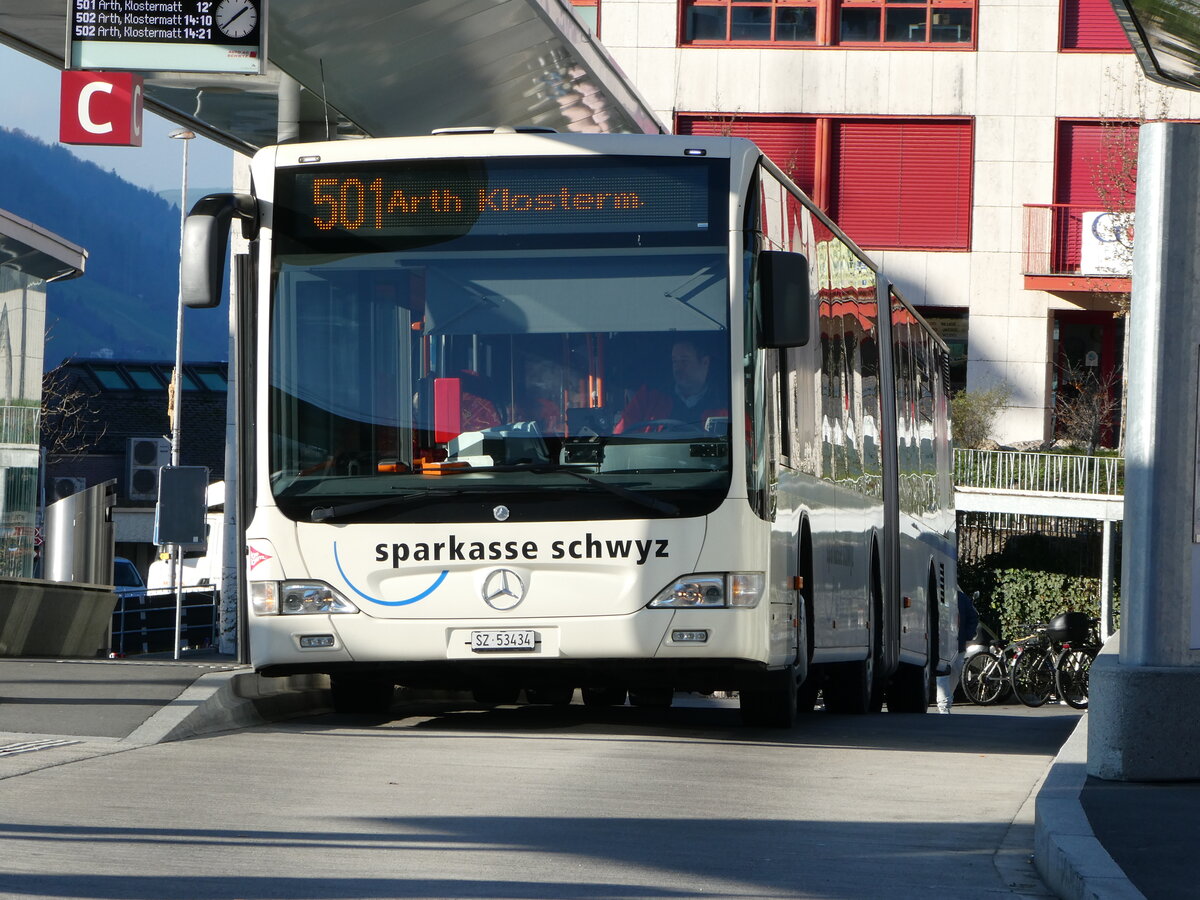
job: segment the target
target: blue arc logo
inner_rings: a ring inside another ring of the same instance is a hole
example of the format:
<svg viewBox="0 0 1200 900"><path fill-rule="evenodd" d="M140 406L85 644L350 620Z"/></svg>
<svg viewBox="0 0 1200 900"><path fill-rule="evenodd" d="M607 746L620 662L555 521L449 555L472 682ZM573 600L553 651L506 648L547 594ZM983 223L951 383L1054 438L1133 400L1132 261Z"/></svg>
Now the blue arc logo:
<svg viewBox="0 0 1200 900"><path fill-rule="evenodd" d="M345 572L340 561L336 542L334 542L333 551L336 565L341 576L349 588L360 597L374 604L391 607L405 606L419 601L429 596L439 587L448 575L448 570L443 570L429 587L417 595L403 600L387 601L373 597L364 592L354 585Z"/></svg>

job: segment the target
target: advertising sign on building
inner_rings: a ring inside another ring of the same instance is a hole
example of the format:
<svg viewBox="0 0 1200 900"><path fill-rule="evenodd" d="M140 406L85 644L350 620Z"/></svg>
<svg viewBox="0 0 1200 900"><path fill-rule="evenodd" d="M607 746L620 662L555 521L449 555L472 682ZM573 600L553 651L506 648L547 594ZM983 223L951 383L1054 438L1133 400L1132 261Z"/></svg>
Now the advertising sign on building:
<svg viewBox="0 0 1200 900"><path fill-rule="evenodd" d="M128 73L111 72L63 71L61 79L60 106L60 141L69 144L142 146L143 82L142 77Z"/></svg>
<svg viewBox="0 0 1200 900"><path fill-rule="evenodd" d="M1080 270L1082 274L1117 276L1129 277L1132 270L1134 216L1133 212L1115 212L1089 211L1081 214Z"/></svg>
<svg viewBox="0 0 1200 900"><path fill-rule="evenodd" d="M191 72L261 73L265 62L266 0L70 0L67 22L66 69Z"/></svg>

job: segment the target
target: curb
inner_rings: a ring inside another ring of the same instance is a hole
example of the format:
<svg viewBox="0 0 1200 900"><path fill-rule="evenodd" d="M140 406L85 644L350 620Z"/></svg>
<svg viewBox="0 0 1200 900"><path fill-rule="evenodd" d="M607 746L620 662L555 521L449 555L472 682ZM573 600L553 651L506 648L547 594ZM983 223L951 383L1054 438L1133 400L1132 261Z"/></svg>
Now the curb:
<svg viewBox="0 0 1200 900"><path fill-rule="evenodd" d="M1088 715L1085 714L1057 755L1037 795L1035 807L1034 859L1036 867L1047 885L1063 900L1146 900L1096 838L1081 804L1080 796L1087 777L1087 749Z"/></svg>
<svg viewBox="0 0 1200 900"><path fill-rule="evenodd" d="M124 743L147 745L173 741L305 715L331 711L331 702L327 675L297 675L281 678L266 678L247 668L209 673L201 676L174 700L154 714L124 739Z"/></svg>

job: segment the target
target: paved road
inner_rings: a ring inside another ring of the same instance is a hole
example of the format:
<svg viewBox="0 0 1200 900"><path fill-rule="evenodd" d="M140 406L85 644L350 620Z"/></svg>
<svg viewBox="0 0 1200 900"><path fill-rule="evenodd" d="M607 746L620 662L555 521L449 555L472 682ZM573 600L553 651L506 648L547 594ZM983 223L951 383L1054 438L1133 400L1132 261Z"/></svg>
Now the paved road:
<svg viewBox="0 0 1200 900"><path fill-rule="evenodd" d="M1033 790L1078 717L1067 709L959 708L954 715L845 717L817 714L790 734L743 728L733 702L686 698L666 714L634 709L468 708L426 703L397 706L392 722L326 715L204 738L135 748L102 737L0 760L0 896L45 898L355 898L378 897L541 898L889 898L1050 896L1031 868Z"/></svg>

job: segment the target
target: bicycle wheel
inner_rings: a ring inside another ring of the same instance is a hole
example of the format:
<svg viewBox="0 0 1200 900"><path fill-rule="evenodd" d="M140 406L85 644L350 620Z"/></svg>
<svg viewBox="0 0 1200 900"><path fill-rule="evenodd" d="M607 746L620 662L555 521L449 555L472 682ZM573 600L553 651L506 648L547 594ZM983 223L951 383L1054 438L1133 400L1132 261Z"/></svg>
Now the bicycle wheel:
<svg viewBox="0 0 1200 900"><path fill-rule="evenodd" d="M988 652L980 652L970 657L964 664L961 676L961 687L966 698L974 704L983 705L992 705L998 703L1004 693L1007 686L1003 664L996 656Z"/></svg>
<svg viewBox="0 0 1200 900"><path fill-rule="evenodd" d="M1088 705L1089 672L1094 653L1081 649L1069 649L1060 656L1055 666L1055 679L1057 695L1072 707L1078 709L1086 709Z"/></svg>
<svg viewBox="0 0 1200 900"><path fill-rule="evenodd" d="M1048 652L1038 647L1029 647L1024 649L1016 659L1010 673L1010 681L1014 692L1020 702L1028 707L1038 707L1045 704L1054 690L1054 659Z"/></svg>

